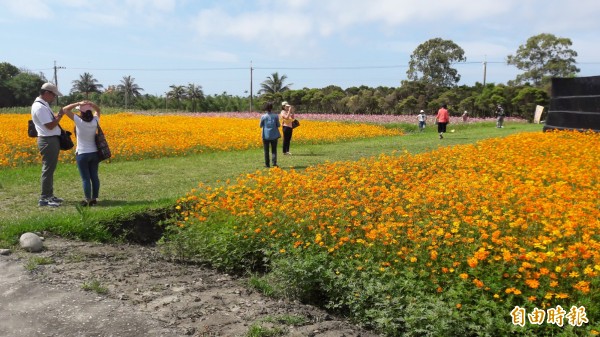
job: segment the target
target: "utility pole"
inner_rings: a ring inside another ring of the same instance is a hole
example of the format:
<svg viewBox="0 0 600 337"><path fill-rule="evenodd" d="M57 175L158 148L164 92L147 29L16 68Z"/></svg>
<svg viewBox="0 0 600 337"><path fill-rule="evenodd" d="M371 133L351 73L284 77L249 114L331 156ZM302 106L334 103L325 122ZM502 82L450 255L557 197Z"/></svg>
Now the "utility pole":
<svg viewBox="0 0 600 337"><path fill-rule="evenodd" d="M253 112L253 73L252 60L250 63L250 112Z"/></svg>
<svg viewBox="0 0 600 337"><path fill-rule="evenodd" d="M56 61L54 61L54 79L53 79L55 86L56 84L57 89L59 88L58 84L57 73L57 69L66 69L65 67L59 66L56 65ZM56 99L57 101L57 106L59 103L59 99L57 95Z"/></svg>
<svg viewBox="0 0 600 337"><path fill-rule="evenodd" d="M487 57L488 56L484 55L483 70L483 87L485 87L486 83L486 79Z"/></svg>

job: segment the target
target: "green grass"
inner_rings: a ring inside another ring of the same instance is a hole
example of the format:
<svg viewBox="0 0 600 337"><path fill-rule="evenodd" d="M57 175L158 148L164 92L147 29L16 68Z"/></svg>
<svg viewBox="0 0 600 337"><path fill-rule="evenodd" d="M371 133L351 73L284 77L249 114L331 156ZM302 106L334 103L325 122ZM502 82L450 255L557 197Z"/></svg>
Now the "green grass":
<svg viewBox="0 0 600 337"><path fill-rule="evenodd" d="M242 174L264 169L262 147L245 151L219 152L173 158L151 159L133 162L102 163L100 169L101 189L98 207L82 210L75 207L83 197L80 178L75 164L59 164L55 176L54 190L56 195L66 200L63 206L55 209L37 206L40 184L40 165L0 170L0 247L15 244L22 233L29 231L39 231L48 230L60 235L92 241L108 241L116 239L106 230L106 224L116 223L139 213L172 208L176 200L201 182L213 186L226 183L227 179L234 179ZM309 145L300 145L292 141L291 156L283 156L279 147L279 164L282 169L294 168L300 170L326 162L349 161L395 151L407 151L413 153L425 152L439 147L470 143L487 138L500 137L519 132L541 132L542 125L518 123L508 123L503 130L495 128L493 122L468 125L449 125L448 130L454 129L455 133L448 133L443 140L439 140L433 126L429 126L424 133L409 133L404 136L374 138L329 144ZM62 152L60 156L73 156L72 152Z"/></svg>
<svg viewBox="0 0 600 337"><path fill-rule="evenodd" d="M35 270L39 265L45 265L52 264L55 262L52 258L48 257L37 256L33 256L28 259L24 266L26 270L31 271Z"/></svg>
<svg viewBox="0 0 600 337"><path fill-rule="evenodd" d="M81 288L86 291L91 291L96 293L100 295L104 295L108 293L108 288L102 285L101 282L95 279L90 279L92 280L87 281L82 284Z"/></svg>

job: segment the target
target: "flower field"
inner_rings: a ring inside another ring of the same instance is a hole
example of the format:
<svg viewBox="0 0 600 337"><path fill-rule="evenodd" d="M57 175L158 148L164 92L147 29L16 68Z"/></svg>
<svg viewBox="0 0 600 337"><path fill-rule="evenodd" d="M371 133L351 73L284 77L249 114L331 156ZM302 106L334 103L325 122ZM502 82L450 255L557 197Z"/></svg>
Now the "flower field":
<svg viewBox="0 0 600 337"><path fill-rule="evenodd" d="M146 115L126 113L102 115L101 125L109 143L113 156L112 161L138 160L171 156L179 156L210 151L228 151L262 147L259 124L260 114L254 114L255 119L241 118L165 115ZM0 137L4 140L0 145L0 167L15 167L41 162L35 139L27 137L27 121L31 117L27 114L0 114ZM400 131L387 129L376 125L362 125L338 122L310 121L302 121L302 126L294 131L294 143L310 143L333 142L342 140L390 135L400 135ZM74 124L70 119L64 118L60 123L65 130L73 130ZM60 157L60 162L74 162L74 155L63 152Z"/></svg>
<svg viewBox="0 0 600 337"><path fill-rule="evenodd" d="M385 124L394 123L417 124L417 115L377 115L355 114L334 114L312 113L297 113L295 117L301 120L336 121L345 122ZM220 117L244 118L257 119L257 113L241 112L212 112L210 113L202 113L201 116ZM467 124L486 122L495 122L497 118L484 118L468 117ZM526 123L527 121L521 118L510 117L506 117L505 121L513 123ZM450 116L450 124L464 124L462 117ZM427 114L427 123L435 126L435 114ZM198 114L184 113L184 115L194 116Z"/></svg>
<svg viewBox="0 0 600 337"><path fill-rule="evenodd" d="M290 289L294 286L304 291L320 293L330 308L339 309L389 335L401 335L425 329L438 331L439 335L476 334L502 335L519 332L529 335L554 335L564 329L568 335L596 334L600 324L600 151L600 134L571 132L521 133L501 139L486 140L475 144L443 148L423 154L399 153L356 161L326 164L301 172L280 170L258 171L220 188L199 187L180 199L177 208L181 216L171 228L173 233L166 244L184 236L195 244L187 246L188 252L230 268L267 262L267 269ZM530 311L559 307L583 307L587 316L582 326L547 323L518 326L511 322L510 312L518 305Z"/></svg>

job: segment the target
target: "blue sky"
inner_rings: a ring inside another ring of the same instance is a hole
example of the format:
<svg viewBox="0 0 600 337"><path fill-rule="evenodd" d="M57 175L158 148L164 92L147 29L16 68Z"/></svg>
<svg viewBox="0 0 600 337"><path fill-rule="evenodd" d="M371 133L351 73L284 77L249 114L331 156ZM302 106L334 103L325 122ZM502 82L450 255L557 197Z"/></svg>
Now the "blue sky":
<svg viewBox="0 0 600 337"><path fill-rule="evenodd" d="M91 73L103 86L118 85L124 76L132 76L145 94L164 95L171 85L200 84L206 94L248 95L250 88L250 64L253 68L253 93L257 91L261 82L274 71L286 75L292 89L321 88L331 84L346 88L352 86L398 86L406 77L410 55L419 44L436 37L451 40L464 49L467 63L455 65L462 77L459 84L472 85L483 80L483 62L487 61L486 83L503 83L514 78L520 71L505 64L506 56L513 53L530 37L544 32L572 39L581 76L600 75L600 2L596 0L348 0L217 0L0 0L0 60L37 73L42 72L51 81L54 77L54 62L61 68L57 70L59 88L64 94L71 90L73 81L85 72Z"/></svg>

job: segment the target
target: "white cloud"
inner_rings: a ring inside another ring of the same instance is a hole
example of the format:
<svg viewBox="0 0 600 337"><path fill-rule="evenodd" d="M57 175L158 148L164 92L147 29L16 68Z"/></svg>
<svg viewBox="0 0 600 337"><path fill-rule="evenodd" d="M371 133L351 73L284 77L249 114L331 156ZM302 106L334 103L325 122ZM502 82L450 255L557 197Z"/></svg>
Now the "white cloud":
<svg viewBox="0 0 600 337"><path fill-rule="evenodd" d="M39 19L51 18L53 14L51 7L49 6L47 2L40 0L22 1L6 0L1 0L0 3L1 7L6 10L3 14L11 14L15 17L21 17Z"/></svg>

